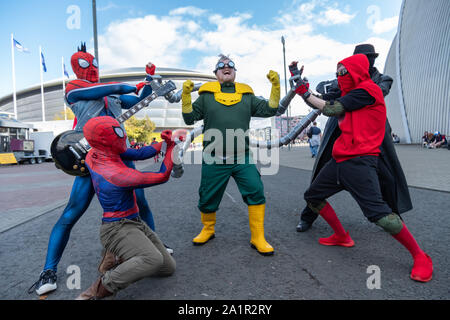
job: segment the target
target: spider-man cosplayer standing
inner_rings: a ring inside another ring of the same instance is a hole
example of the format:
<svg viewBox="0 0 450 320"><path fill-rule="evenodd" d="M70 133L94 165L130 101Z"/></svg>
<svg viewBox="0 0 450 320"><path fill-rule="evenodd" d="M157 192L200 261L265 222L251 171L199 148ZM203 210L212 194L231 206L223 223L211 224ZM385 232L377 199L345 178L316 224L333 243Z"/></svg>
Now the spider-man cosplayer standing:
<svg viewBox="0 0 450 320"><path fill-rule="evenodd" d="M109 116L115 118L121 115L123 109L128 109L152 93L151 86L147 85L155 71L155 66L150 63L146 66L147 77L146 82L142 82L135 86L123 83L99 83L99 76L98 65L95 57L86 51L86 46L83 44L71 58L71 66L78 79L68 82L65 97L76 117L74 131L82 131L85 124L90 118L101 116ZM35 288L37 294L41 295L56 289L57 278L56 273L58 264L69 239L71 229L89 206L94 195L94 189L89 176L82 177L76 176L68 203L59 219L52 230L49 241L45 265L37 282L30 288L29 293ZM137 189L136 194L141 218L148 224L150 228L154 229L154 223L152 214L144 195L144 191ZM134 168L133 161L125 161L127 167ZM126 94L132 93L136 94L142 89L140 96Z"/></svg>
<svg viewBox="0 0 450 320"><path fill-rule="evenodd" d="M343 190L347 190L357 202L367 219L377 225L390 234L406 248L413 257L414 263L410 276L414 280L423 282L431 281L433 269L432 260L420 247L398 214L394 213L383 199L377 174L378 158L380 154L380 146L385 135L386 109L382 91L370 78L368 58L363 54L357 54L340 61L337 67L337 77L342 98L359 89L364 89L359 93L366 95L365 100L370 101L364 105L352 103L353 109L345 111L340 103L333 104L312 95L307 82L303 80L296 91L306 101L323 112L327 116L339 116L339 126L341 133L334 144L332 152L332 159L327 162L304 195L306 201L311 209L325 219L335 233L327 238L320 238L319 243L323 245L350 247L354 246L354 242L347 231L343 227L335 212L326 199Z"/></svg>
<svg viewBox="0 0 450 320"><path fill-rule="evenodd" d="M145 277L154 275L161 276L170 276L175 270L176 264L157 235L139 217L139 210L137 204L135 191L139 188L151 187L168 181L173 167L172 152L175 145L171 131L164 131L160 136L164 141L156 145L135 149L127 148L125 131L120 127L118 121L110 117L96 117L88 121L83 129L84 135L92 148L86 157L86 161L96 194L103 209L102 225L100 231L100 240L106 251L111 252L118 257L118 263L112 266L85 291L77 299L81 300L98 299L110 296L134 282ZM141 172L125 164L125 160L135 160L146 159L156 156L161 150L161 145L166 154L159 172Z"/></svg>

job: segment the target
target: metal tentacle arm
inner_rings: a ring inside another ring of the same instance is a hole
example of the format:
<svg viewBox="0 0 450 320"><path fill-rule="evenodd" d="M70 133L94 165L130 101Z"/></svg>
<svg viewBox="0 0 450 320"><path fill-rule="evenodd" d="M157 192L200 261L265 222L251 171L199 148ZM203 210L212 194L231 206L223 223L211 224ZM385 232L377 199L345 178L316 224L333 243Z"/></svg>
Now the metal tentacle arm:
<svg viewBox="0 0 450 320"><path fill-rule="evenodd" d="M165 96L165 97L169 102L170 103L176 103L180 101L181 101L182 89L173 94L172 92ZM195 86L194 87L192 91L198 91L202 85L202 83L197 83L193 85Z"/></svg>
<svg viewBox="0 0 450 320"><path fill-rule="evenodd" d="M289 79L289 82L291 89L289 90L284 98L280 100L279 106L277 111L276 116L279 116L285 113L292 100L295 96L296 95L295 90L297 86L297 81L300 80L303 72L303 68L299 70L297 74L293 76Z"/></svg>
<svg viewBox="0 0 450 320"><path fill-rule="evenodd" d="M174 160L174 165L172 171L171 176L175 178L179 178L184 174L183 159L184 155L189 147L192 141L203 132L203 125L194 129L188 133L183 142L178 139L175 141L177 145L178 153L174 153Z"/></svg>
<svg viewBox="0 0 450 320"><path fill-rule="evenodd" d="M313 110L305 117L287 134L281 138L277 140L273 141L262 141L250 140L250 146L252 147L265 148L269 149L274 148L278 148L291 142L299 135L321 114L321 110Z"/></svg>

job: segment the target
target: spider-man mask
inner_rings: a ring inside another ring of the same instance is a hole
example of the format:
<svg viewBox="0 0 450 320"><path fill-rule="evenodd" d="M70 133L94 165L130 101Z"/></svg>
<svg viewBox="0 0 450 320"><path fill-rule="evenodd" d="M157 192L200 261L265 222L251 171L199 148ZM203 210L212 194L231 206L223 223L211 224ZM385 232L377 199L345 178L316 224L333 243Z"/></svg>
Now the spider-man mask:
<svg viewBox="0 0 450 320"><path fill-rule="evenodd" d="M86 45L82 44L77 53L73 54L71 58L71 62L72 68L78 79L87 80L94 83L99 82L99 77L98 64L96 58L86 51Z"/></svg>
<svg viewBox="0 0 450 320"><path fill-rule="evenodd" d="M90 146L108 155L116 155L124 153L127 149L126 140L127 137L125 131L120 126L119 122L113 118L108 116L103 116L90 119L85 125L83 129L84 135Z"/></svg>

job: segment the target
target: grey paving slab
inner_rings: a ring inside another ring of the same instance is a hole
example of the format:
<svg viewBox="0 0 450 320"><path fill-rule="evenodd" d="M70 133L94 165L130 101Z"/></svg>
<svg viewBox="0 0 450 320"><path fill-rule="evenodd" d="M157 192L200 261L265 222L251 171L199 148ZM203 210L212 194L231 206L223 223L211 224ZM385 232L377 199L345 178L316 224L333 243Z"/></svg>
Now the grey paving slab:
<svg viewBox="0 0 450 320"><path fill-rule="evenodd" d="M405 174L409 187L425 188L434 190L450 192L450 151L446 149L425 149L418 145L395 145L395 148ZM311 154L307 145L294 147L290 150L284 146L280 151L279 161L280 165L307 170L312 170L315 159L311 158Z"/></svg>

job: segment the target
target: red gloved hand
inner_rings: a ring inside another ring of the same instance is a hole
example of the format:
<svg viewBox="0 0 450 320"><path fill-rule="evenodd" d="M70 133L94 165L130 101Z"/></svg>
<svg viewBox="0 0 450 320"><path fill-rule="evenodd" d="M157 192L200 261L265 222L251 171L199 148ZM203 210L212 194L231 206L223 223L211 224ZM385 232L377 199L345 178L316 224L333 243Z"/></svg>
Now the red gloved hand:
<svg viewBox="0 0 450 320"><path fill-rule="evenodd" d="M180 140L181 142L186 140L186 136L188 133L188 131L184 129L178 129L173 132L173 138L174 140L178 138L179 142Z"/></svg>
<svg viewBox="0 0 450 320"><path fill-rule="evenodd" d="M294 61L289 65L289 69L291 76L294 76L295 75L295 71L298 70L297 63L298 65L298 61Z"/></svg>
<svg viewBox="0 0 450 320"><path fill-rule="evenodd" d="M307 92L309 91L309 82L306 81L302 81L299 85L295 90L296 93L302 96Z"/></svg>
<svg viewBox="0 0 450 320"><path fill-rule="evenodd" d="M141 82L137 84L136 87L136 94L138 94L141 89L148 83L145 82Z"/></svg>
<svg viewBox="0 0 450 320"><path fill-rule="evenodd" d="M154 75L155 74L156 66L154 64L150 63L149 62L146 66L146 73L150 75Z"/></svg>
<svg viewBox="0 0 450 320"><path fill-rule="evenodd" d="M166 142L167 146L168 147L173 146L175 143L172 138L172 131L170 130L164 130L161 134L161 138Z"/></svg>

